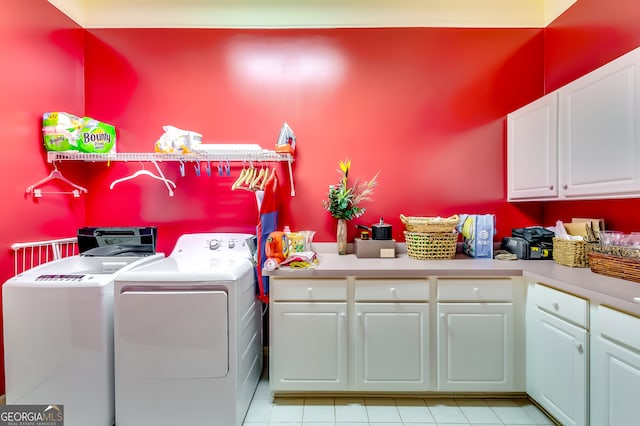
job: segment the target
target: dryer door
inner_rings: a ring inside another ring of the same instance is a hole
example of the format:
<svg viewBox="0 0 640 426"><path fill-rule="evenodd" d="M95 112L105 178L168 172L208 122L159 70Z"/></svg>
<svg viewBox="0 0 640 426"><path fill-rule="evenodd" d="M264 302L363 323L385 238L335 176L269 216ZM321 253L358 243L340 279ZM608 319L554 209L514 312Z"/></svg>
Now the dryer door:
<svg viewBox="0 0 640 426"><path fill-rule="evenodd" d="M227 292L220 290L179 290L145 289L145 290L126 291L118 295L116 315L116 367L124 377L158 379L203 378L217 378L226 376L229 370L228 353L228 315Z"/></svg>

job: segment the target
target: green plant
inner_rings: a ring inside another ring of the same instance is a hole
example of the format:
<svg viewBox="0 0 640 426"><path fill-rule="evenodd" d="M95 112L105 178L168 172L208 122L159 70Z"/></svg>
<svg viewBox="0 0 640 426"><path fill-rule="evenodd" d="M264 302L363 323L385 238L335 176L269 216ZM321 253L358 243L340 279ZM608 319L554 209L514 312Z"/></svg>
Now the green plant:
<svg viewBox="0 0 640 426"><path fill-rule="evenodd" d="M336 170L342 175L339 183L334 185L329 185L328 200L323 200L323 206L334 218L339 219L351 220L360 216L367 210L359 205L363 201L370 200L377 182L378 172L370 181L360 181L356 178L353 186L349 186L349 173L351 166L351 160L347 159L339 162L340 169Z"/></svg>

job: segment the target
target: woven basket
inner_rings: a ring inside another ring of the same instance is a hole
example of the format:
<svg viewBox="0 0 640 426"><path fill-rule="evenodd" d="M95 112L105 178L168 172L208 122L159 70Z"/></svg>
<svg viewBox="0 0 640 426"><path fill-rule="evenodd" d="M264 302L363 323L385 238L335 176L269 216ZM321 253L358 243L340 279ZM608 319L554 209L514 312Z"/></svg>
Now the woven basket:
<svg viewBox="0 0 640 426"><path fill-rule="evenodd" d="M609 255L593 252L589 252L588 255L590 265L592 272L612 277L619 278L636 282L640 282L640 259L636 258Z"/></svg>
<svg viewBox="0 0 640 426"><path fill-rule="evenodd" d="M621 257L630 258L640 259L640 249L638 248L622 246L616 246L600 244L588 244L588 252L591 252L603 254L611 256L617 256Z"/></svg>
<svg viewBox="0 0 640 426"><path fill-rule="evenodd" d="M569 240L557 238L553 238L553 258L556 263L561 265L573 267L589 267L589 260L587 254L587 242L580 240Z"/></svg>
<svg viewBox="0 0 640 426"><path fill-rule="evenodd" d="M407 217L401 214L400 219L405 226L407 232L436 233L448 233L454 231L459 223L460 219L458 215L450 216L449 218L429 217Z"/></svg>
<svg viewBox="0 0 640 426"><path fill-rule="evenodd" d="M451 259L455 257L458 234L457 232L448 232L430 233L414 232L404 231L408 257L415 259L423 260L430 259Z"/></svg>

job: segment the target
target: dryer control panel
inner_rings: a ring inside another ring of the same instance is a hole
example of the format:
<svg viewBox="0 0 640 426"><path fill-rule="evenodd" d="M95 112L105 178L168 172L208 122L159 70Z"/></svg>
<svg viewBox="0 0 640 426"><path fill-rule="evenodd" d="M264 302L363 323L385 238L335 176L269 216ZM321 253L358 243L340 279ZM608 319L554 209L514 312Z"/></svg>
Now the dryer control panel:
<svg viewBox="0 0 640 426"><path fill-rule="evenodd" d="M201 233L197 234L187 234L180 236L171 254L171 257L197 257L206 255L207 258L230 259L247 259L251 260L253 257L251 241L255 236L250 234L236 233Z"/></svg>

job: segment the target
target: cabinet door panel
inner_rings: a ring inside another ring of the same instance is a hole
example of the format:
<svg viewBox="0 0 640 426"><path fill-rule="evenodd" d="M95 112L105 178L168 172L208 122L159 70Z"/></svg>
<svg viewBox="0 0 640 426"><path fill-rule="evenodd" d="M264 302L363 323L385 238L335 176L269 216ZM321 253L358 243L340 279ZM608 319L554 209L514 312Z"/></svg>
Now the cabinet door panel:
<svg viewBox="0 0 640 426"><path fill-rule="evenodd" d="M271 304L270 339L270 384L272 390L338 390L346 388L346 357L347 353L346 312L346 303L278 303Z"/></svg>
<svg viewBox="0 0 640 426"><path fill-rule="evenodd" d="M595 198L637 193L640 189L640 124L637 118L640 113L640 50L636 50L610 63L559 89L559 156L561 168L561 193L564 197Z"/></svg>
<svg viewBox="0 0 640 426"><path fill-rule="evenodd" d="M356 303L356 319L357 335L355 352L356 386L366 389L391 390L426 390L428 380L429 350L429 329L428 325L429 307L427 303Z"/></svg>
<svg viewBox="0 0 640 426"><path fill-rule="evenodd" d="M637 423L638 396L640 392L640 349L638 331L640 324L640 319L632 316L599 306L596 318L597 322L593 330L591 372L591 425L597 425L622 426Z"/></svg>
<svg viewBox="0 0 640 426"><path fill-rule="evenodd" d="M601 369L599 378L594 377L595 393L594 404L601 407L601 413L595 413L591 424L605 424L611 426L622 426L627 425L637 417L638 393L640 389L640 354L628 351L604 339L602 345L601 363L597 367Z"/></svg>
<svg viewBox="0 0 640 426"><path fill-rule="evenodd" d="M553 92L512 113L507 116L508 192L508 200L554 198L558 196L557 173L557 93Z"/></svg>
<svg viewBox="0 0 640 426"><path fill-rule="evenodd" d="M507 391L514 390L514 347L513 324L513 305L509 303L438 303L438 388L442 390L471 391Z"/></svg>
<svg viewBox="0 0 640 426"><path fill-rule="evenodd" d="M532 366L530 373L535 375L536 386L532 396L546 409L564 425L586 425L587 377L587 362L588 358L587 331L537 308L532 316L534 323L528 331L533 333L533 347L527 353L533 353Z"/></svg>

